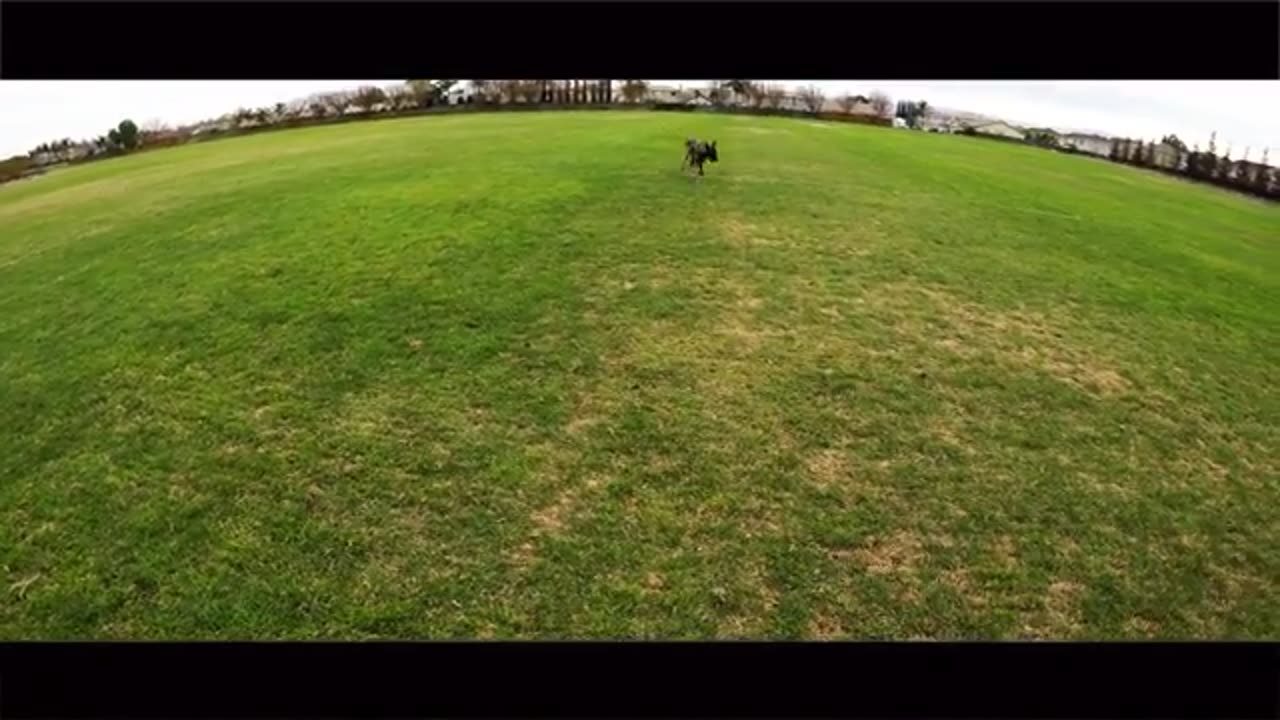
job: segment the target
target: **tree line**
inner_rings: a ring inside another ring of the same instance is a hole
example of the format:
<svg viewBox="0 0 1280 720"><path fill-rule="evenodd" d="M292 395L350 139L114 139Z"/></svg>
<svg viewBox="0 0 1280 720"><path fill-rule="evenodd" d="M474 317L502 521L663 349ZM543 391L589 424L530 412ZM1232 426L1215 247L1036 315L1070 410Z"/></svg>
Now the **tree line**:
<svg viewBox="0 0 1280 720"><path fill-rule="evenodd" d="M96 138L74 142L69 137L39 145L26 154L0 161L0 183L42 171L46 166L92 160L223 135L274 127L292 127L309 123L365 118L377 115L420 111L450 104L450 93L461 81L413 79L382 87L370 86L325 92L257 108L242 107L221 116L182 127L171 127L155 120L141 127L132 119L125 119ZM470 92L455 99L462 105L514 104L569 105L655 102L649 82L642 80L477 80L470 80ZM721 109L730 105L758 110L822 113L827 99L821 88L811 85L790 93L780 84L737 79L712 81L705 86L681 91L681 100L705 99L708 104ZM843 113L888 120L893 111L892 101L884 93L874 92L867 96L847 94L834 99Z"/></svg>
<svg viewBox="0 0 1280 720"><path fill-rule="evenodd" d="M383 87L371 86L326 92L258 108L242 108L213 119L174 129L156 120L141 128L128 118L95 139L75 143L68 138L42 144L25 154L0 161L0 182L26 176L51 164L83 161L228 134L263 129L421 111L450 104L450 95L460 80L408 80ZM498 104L550 105L615 104L685 105L699 101L716 109L738 108L764 112L798 112L829 117L826 94L813 84L790 93L780 84L741 79L711 81L704 86L678 89L672 97L657 97L656 88L641 80L470 80L470 92L454 98L460 104L484 106ZM1115 161L1173 172L1266 197L1277 197L1280 191L1264 150L1260 163L1231 161L1229 148L1221 158L1216 153L1216 134L1206 151L1190 150L1174 135L1164 136L1160 144L1117 138L1113 140L1109 157ZM882 91L866 94L844 94L832 99L841 116L882 124L898 117L909 127L922 129L931 109L927 101L894 101ZM1052 129L1029 129L1024 133L1027 143L1065 151ZM1177 159L1169 161L1169 147L1177 153Z"/></svg>
<svg viewBox="0 0 1280 720"><path fill-rule="evenodd" d="M1269 166L1268 150L1264 149L1258 162L1249 162L1247 147L1239 160L1232 160L1230 146L1226 148L1222 155L1218 156L1217 135L1215 131L1211 135L1206 149L1202 151L1197 143L1191 149L1175 135L1165 135L1159 143L1125 138L1113 138L1108 158L1113 161L1172 173L1258 196L1273 199L1280 199L1280 180L1275 169Z"/></svg>

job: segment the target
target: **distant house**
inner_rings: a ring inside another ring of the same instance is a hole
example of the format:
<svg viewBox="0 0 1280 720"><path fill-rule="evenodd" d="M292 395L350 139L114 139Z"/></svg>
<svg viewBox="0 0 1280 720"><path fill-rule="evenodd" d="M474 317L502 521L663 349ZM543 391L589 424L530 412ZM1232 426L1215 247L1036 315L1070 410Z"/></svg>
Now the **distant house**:
<svg viewBox="0 0 1280 720"><path fill-rule="evenodd" d="M800 112L807 112L809 109L802 98L798 95L789 93L783 96L779 109Z"/></svg>
<svg viewBox="0 0 1280 720"><path fill-rule="evenodd" d="M934 113L928 113L921 121L921 126L924 130L932 132L951 133L957 132L964 126L959 121L953 118Z"/></svg>
<svg viewBox="0 0 1280 720"><path fill-rule="evenodd" d="M197 124L192 135L201 135L213 133L227 132L235 128L236 124L235 118L229 115L225 115L216 119L202 122Z"/></svg>
<svg viewBox="0 0 1280 720"><path fill-rule="evenodd" d="M1167 169L1177 169L1182 162L1183 152L1175 146L1163 142L1154 146L1152 161L1155 166Z"/></svg>
<svg viewBox="0 0 1280 720"><path fill-rule="evenodd" d="M1096 134L1080 133L1068 133L1060 136L1059 140L1062 147L1075 150L1082 153L1103 157L1108 157L1111 151L1112 143L1111 139Z"/></svg>
<svg viewBox="0 0 1280 720"><path fill-rule="evenodd" d="M1020 130L1002 121L995 121L971 127L976 134L1017 140L1021 141L1025 139L1025 134Z"/></svg>
<svg viewBox="0 0 1280 720"><path fill-rule="evenodd" d="M852 115L877 115L876 111L868 99L863 96L854 96L854 103L851 107L848 113ZM821 112L826 113L836 113L845 114L840 98L825 98Z"/></svg>
<svg viewBox="0 0 1280 720"><path fill-rule="evenodd" d="M1230 162L1227 174L1228 178L1241 182L1251 184L1267 181L1270 177L1271 169L1267 166L1260 163L1244 160L1235 160Z"/></svg>
<svg viewBox="0 0 1280 720"><path fill-rule="evenodd" d="M647 92L647 101L659 104L676 104L683 103L685 99L682 90L671 86L657 85L649 85Z"/></svg>
<svg viewBox="0 0 1280 720"><path fill-rule="evenodd" d="M1060 142L1060 137L1058 133L1051 128L1029 128L1023 131L1024 138L1028 141L1037 144L1052 146L1057 146Z"/></svg>
<svg viewBox="0 0 1280 720"><path fill-rule="evenodd" d="M468 83L467 85L456 85L449 89L445 96L446 104L451 105L460 105L470 103L476 93Z"/></svg>

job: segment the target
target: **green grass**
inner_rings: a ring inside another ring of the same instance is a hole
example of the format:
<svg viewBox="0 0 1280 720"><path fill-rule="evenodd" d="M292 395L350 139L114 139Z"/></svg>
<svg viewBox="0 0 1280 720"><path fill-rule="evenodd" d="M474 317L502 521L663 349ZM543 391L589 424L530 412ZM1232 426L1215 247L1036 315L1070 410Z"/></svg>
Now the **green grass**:
<svg viewBox="0 0 1280 720"><path fill-rule="evenodd" d="M976 139L772 118L640 113L499 113L374 122L256 135L90 164L0 189L0 638L245 638L498 637L1273 638L1280 633L1280 207L1111 163ZM697 187L677 171L687 135L717 138L723 159Z"/></svg>

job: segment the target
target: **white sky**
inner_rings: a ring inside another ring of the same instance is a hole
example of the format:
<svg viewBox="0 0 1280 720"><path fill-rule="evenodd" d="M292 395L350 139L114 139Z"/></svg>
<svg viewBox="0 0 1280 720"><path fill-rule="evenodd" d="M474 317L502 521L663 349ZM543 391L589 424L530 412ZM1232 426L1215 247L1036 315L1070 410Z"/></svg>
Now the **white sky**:
<svg viewBox="0 0 1280 720"><path fill-rule="evenodd" d="M895 99L924 99L936 107L974 112L1018 123L1155 140L1172 131L1190 144L1206 145L1210 132L1217 130L1219 152L1229 146L1237 159L1250 146L1250 159L1259 159L1264 144L1271 147L1271 164L1280 163L1280 81L886 81L816 81L830 95L884 91ZM390 84L389 80L330 81L0 81L0 158L26 152L42 142L68 137L77 140L101 135L127 117L142 125L155 118L175 125L219 116L236 108L265 106L328 90ZM660 81L689 86L706 85L704 80ZM784 81L790 85L809 84L805 81Z"/></svg>

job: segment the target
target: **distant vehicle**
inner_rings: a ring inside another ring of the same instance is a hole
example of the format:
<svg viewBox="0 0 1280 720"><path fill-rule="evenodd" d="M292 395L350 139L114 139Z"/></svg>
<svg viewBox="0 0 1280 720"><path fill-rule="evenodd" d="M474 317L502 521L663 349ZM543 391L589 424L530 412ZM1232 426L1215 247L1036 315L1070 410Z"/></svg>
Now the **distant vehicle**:
<svg viewBox="0 0 1280 720"><path fill-rule="evenodd" d="M905 129L909 127L907 123L904 119L899 117L895 117L892 121L894 128Z"/></svg>

